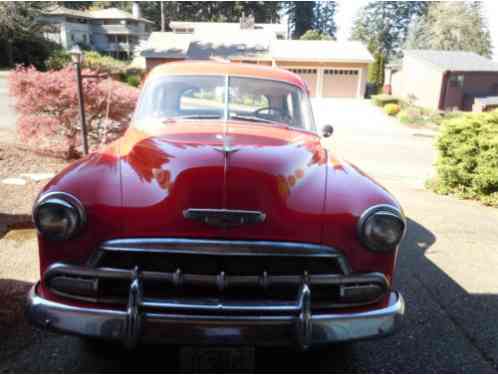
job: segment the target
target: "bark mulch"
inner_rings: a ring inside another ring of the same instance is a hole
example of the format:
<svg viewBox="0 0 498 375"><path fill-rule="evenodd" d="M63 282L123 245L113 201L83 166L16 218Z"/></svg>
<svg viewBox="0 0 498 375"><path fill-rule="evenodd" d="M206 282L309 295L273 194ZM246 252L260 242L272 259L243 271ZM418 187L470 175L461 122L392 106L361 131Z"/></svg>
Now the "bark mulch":
<svg viewBox="0 0 498 375"><path fill-rule="evenodd" d="M0 143L0 238L8 229L32 227L31 214L32 205L37 195L49 180L34 181L28 177L23 177L22 174L27 173L57 173L65 167L68 163L67 161L48 156L38 155L18 145L8 143ZM9 178L22 178L27 182L23 185L14 185L2 183L3 180Z"/></svg>

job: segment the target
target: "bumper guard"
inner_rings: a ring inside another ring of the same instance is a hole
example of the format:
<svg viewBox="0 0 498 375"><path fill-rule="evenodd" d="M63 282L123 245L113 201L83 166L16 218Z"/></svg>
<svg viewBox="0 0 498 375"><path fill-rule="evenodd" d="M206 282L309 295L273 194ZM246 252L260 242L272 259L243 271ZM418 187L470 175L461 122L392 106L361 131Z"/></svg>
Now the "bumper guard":
<svg viewBox="0 0 498 375"><path fill-rule="evenodd" d="M38 283L31 290L28 297L27 315L30 320L37 325L67 333L100 338L122 340L128 348L133 348L141 340L160 341L169 343L277 346L286 346L296 343L304 350L313 345L370 338L387 335L394 331L397 321L404 313L405 304L402 295L397 292L391 292L388 307L364 312L328 314L311 314L311 291L306 281L302 282L295 304L286 307L284 315L197 315L187 314L146 312L144 308L143 287L139 269L135 268L130 285L127 310L114 310L79 307L51 301L42 297L37 294ZM221 304L219 311L224 312Z"/></svg>

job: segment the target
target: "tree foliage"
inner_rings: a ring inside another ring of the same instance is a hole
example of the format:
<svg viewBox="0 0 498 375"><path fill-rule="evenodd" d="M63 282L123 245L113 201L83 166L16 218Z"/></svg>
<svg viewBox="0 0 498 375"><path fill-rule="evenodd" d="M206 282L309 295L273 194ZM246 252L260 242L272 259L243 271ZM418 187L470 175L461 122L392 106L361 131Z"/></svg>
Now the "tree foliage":
<svg viewBox="0 0 498 375"><path fill-rule="evenodd" d="M40 36L39 30L42 26L36 20L50 4L43 2L26 2L6 1L0 3L0 44L1 50L6 52L0 54L0 65L6 65L11 66L16 62L28 62L36 64L42 64L49 52L49 43L44 41ZM32 55L35 59L30 59Z"/></svg>
<svg viewBox="0 0 498 375"><path fill-rule="evenodd" d="M32 67L18 67L9 77L9 87L10 93L15 99L15 106L18 114L17 127L18 133L22 141L36 150L50 150L55 154L67 157L78 156L77 147L81 144L76 80L73 67L69 67L56 71L40 72ZM90 79L84 79L83 88L90 144L94 148L112 141L123 134L129 123L138 95L138 90L127 85L112 80ZM94 71L86 70L82 74L89 75L95 75ZM108 107L110 121L105 121Z"/></svg>
<svg viewBox="0 0 498 375"><path fill-rule="evenodd" d="M377 89L377 92L380 92L384 84L384 80L385 62L384 56L381 52L377 52L374 57L374 62L369 65L368 74L368 82L376 85Z"/></svg>
<svg viewBox="0 0 498 375"><path fill-rule="evenodd" d="M290 33L294 39L298 39L308 31L311 30L316 30L323 34L329 35L331 39L335 39L337 28L335 20L335 15L337 8L336 1L294 1L292 2L286 2L283 6L284 13L288 16L289 28Z"/></svg>
<svg viewBox="0 0 498 375"><path fill-rule="evenodd" d="M430 7L426 16L420 17L413 21L410 26L405 48L412 49L461 50L475 52L486 57L490 57L492 53L492 49L490 33L487 25L482 15L481 3L477 2L470 3L464 2L434 2Z"/></svg>
<svg viewBox="0 0 498 375"><path fill-rule="evenodd" d="M300 38L300 40L332 40L332 38L329 34L323 33L318 30L307 30Z"/></svg>
<svg viewBox="0 0 498 375"><path fill-rule="evenodd" d="M373 53L379 52L383 54L387 60L400 55L402 47L406 39L409 26L414 18L426 14L430 2L418 1L374 1L361 8L354 21L351 39L361 41L368 46L369 50Z"/></svg>

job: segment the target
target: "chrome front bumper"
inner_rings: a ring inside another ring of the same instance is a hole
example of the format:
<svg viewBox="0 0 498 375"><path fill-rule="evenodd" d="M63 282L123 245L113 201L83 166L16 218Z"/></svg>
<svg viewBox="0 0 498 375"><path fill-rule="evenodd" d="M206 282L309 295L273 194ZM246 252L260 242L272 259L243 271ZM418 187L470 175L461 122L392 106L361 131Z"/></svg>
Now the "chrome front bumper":
<svg viewBox="0 0 498 375"><path fill-rule="evenodd" d="M126 310L112 310L77 307L51 301L42 297L37 294L37 284L29 292L27 310L28 318L36 325L66 333L99 338L121 340L131 347L139 341L149 341L175 344L218 345L292 346L297 344L303 348L315 345L371 338L388 335L394 331L398 319L404 314L405 304L402 295L397 292L391 292L388 307L359 313L321 314L311 315L305 289L301 294L301 314L271 316L257 315L250 316L228 315L201 315L142 312L136 308L140 301L134 300L132 293Z"/></svg>

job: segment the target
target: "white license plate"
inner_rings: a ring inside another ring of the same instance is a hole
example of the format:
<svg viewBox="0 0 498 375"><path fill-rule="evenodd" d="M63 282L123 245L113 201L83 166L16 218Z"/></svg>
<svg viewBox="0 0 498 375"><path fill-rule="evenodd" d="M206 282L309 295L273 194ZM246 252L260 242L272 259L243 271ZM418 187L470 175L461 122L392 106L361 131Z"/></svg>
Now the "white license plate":
<svg viewBox="0 0 498 375"><path fill-rule="evenodd" d="M197 373L216 370L223 371L254 371L254 362L255 352L253 347L193 347L182 347L180 350L180 365L182 371L195 372Z"/></svg>

